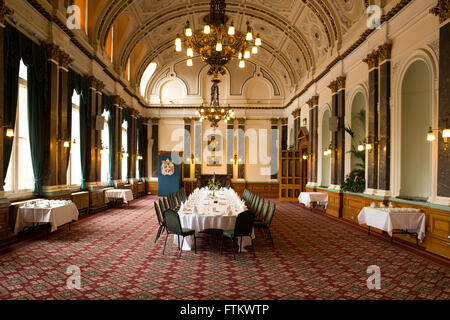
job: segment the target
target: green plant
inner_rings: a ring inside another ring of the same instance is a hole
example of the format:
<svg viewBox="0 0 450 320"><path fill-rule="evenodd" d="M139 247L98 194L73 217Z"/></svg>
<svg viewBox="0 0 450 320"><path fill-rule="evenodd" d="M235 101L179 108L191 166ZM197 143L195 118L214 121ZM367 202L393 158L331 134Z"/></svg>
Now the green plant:
<svg viewBox="0 0 450 320"><path fill-rule="evenodd" d="M219 190L221 186L221 183L220 182L215 180L215 178L213 178L209 180L207 186L209 190Z"/></svg>
<svg viewBox="0 0 450 320"><path fill-rule="evenodd" d="M344 191L352 192L357 193L363 193L365 189L365 175L364 170L359 169L355 169L357 170L354 170L348 174L347 173L345 181L340 188Z"/></svg>

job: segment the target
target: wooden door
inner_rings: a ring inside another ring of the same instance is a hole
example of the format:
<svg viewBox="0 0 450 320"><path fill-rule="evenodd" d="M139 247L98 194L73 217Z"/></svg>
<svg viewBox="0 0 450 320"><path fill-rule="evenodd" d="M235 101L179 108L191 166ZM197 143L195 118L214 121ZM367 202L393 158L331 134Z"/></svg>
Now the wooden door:
<svg viewBox="0 0 450 320"><path fill-rule="evenodd" d="M280 201L284 201L297 202L300 192L302 188L302 181L301 177L302 173L302 150L280 150L280 182L279 197Z"/></svg>

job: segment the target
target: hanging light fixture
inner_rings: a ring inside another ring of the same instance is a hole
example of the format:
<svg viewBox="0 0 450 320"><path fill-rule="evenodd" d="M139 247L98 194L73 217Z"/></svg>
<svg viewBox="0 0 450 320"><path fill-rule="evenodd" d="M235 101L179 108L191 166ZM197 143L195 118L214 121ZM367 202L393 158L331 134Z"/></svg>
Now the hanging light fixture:
<svg viewBox="0 0 450 320"><path fill-rule="evenodd" d="M202 60L210 66L208 74L216 77L219 74L225 75L225 69L222 67L232 60L237 54L242 54L245 59L250 59L250 49L254 54L258 54L258 48L262 43L261 39L259 35L254 36L249 20L247 23L247 29L245 33L236 30L233 22L227 27L227 22L228 18L225 13L226 5L225 0L210 0L210 13L204 18L205 24L203 28L197 31L193 31L188 20L186 23L183 35L176 36L175 45L176 52L182 52L182 41L188 49L186 51L188 58L194 58L194 51L200 56ZM187 63L188 66L192 66L192 61Z"/></svg>
<svg viewBox="0 0 450 320"><path fill-rule="evenodd" d="M218 85L221 81L217 78L212 79L213 84L211 88L211 99L210 106L206 108L202 105L196 112L197 118L198 116L201 123L205 119L211 122L211 127L215 128L218 127L218 123L223 120L226 123L233 118L235 114L233 110L232 110L230 106L226 107L221 107L219 100L219 89Z"/></svg>

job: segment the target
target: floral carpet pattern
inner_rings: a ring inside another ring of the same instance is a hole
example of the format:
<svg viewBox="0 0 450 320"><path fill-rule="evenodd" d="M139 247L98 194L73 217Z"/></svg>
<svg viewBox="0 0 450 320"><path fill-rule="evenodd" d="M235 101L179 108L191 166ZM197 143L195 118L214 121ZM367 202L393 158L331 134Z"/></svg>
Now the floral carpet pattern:
<svg viewBox="0 0 450 320"><path fill-rule="evenodd" d="M198 253L187 251L178 260L177 249L171 238L163 256L164 235L155 244L154 240L158 227L153 205L156 196L147 196L133 201L128 205L85 217L72 225L71 231L64 225L46 240L44 232L37 231L33 239L26 239L18 243L0 250L0 299L162 299L179 300L244 299L248 300L271 299L426 299L450 300L450 271L449 267L378 238L339 221L306 210L296 203L282 203L275 200L277 208L271 227L275 248L261 230L256 232L255 246L256 258L249 252L240 254L233 260L230 240L224 242L224 254L220 255L214 238L201 234L198 239ZM381 290L371 290L367 289L367 268L372 265L380 266L381 273ZM79 266L81 273L81 289L68 289L67 282L69 276L66 272L69 266Z"/></svg>

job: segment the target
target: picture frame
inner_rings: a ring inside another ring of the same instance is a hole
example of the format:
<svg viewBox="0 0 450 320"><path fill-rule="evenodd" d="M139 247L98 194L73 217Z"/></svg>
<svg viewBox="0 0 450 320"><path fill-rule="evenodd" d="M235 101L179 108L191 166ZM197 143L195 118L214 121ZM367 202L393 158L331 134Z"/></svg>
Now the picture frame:
<svg viewBox="0 0 450 320"><path fill-rule="evenodd" d="M207 145L208 151L214 152L221 151L222 147L222 138L220 135L214 134L212 134L207 137Z"/></svg>
<svg viewBox="0 0 450 320"><path fill-rule="evenodd" d="M222 157L216 156L208 156L207 159L207 166L221 166L222 164Z"/></svg>

